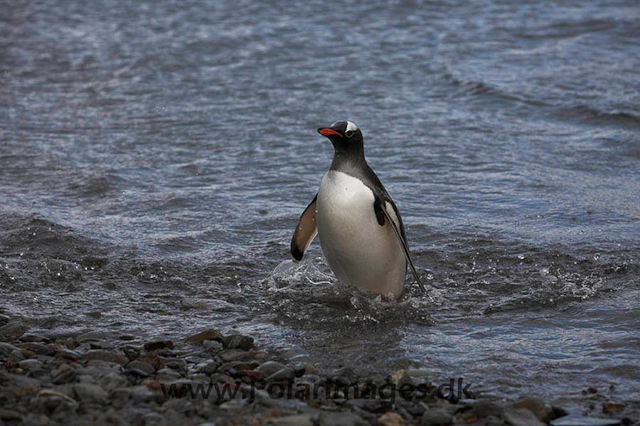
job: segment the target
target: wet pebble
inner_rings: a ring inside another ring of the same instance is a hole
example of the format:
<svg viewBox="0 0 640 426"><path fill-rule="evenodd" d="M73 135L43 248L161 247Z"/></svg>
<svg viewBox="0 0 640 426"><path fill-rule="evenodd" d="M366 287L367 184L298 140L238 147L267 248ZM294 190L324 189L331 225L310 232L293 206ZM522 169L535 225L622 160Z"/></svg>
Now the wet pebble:
<svg viewBox="0 0 640 426"><path fill-rule="evenodd" d="M527 409L519 408L509 408L503 412L503 417L506 423L512 426L544 426L545 424L538 419L535 414Z"/></svg>
<svg viewBox="0 0 640 426"><path fill-rule="evenodd" d="M106 391L99 386L94 384L86 383L79 383L74 386L74 391L79 401L84 402L91 403L106 404L107 400L107 395Z"/></svg>
<svg viewBox="0 0 640 426"><path fill-rule="evenodd" d="M9 317L5 315L0 315L0 327L3 326L11 321L10 317Z"/></svg>
<svg viewBox="0 0 640 426"><path fill-rule="evenodd" d="M40 391L35 395L39 398L60 398L69 402L76 405L77 401L68 394L59 390L49 389L44 389ZM72 388L70 391L73 392Z"/></svg>
<svg viewBox="0 0 640 426"><path fill-rule="evenodd" d="M129 360L125 355L103 350L90 350L83 356L87 360L94 360L105 361L114 363L119 364L123 366L127 364Z"/></svg>
<svg viewBox="0 0 640 426"><path fill-rule="evenodd" d="M207 340L212 340L223 341L223 335L215 329L209 329L186 338L185 341L189 343L201 343Z"/></svg>
<svg viewBox="0 0 640 426"><path fill-rule="evenodd" d="M15 346L8 343L0 342L0 357L16 360L23 360L24 356L21 350Z"/></svg>
<svg viewBox="0 0 640 426"><path fill-rule="evenodd" d="M366 411L376 413L383 413L389 411L392 407L392 402L388 399L375 398L377 399L352 399L347 402L347 405L359 408Z"/></svg>
<svg viewBox="0 0 640 426"><path fill-rule="evenodd" d="M452 423L453 417L445 411L441 409L436 408L432 408L426 410L422 416L420 422L421 426L439 426L448 425Z"/></svg>
<svg viewBox="0 0 640 426"><path fill-rule="evenodd" d="M91 331L80 335L75 338L78 343L88 342L92 342L109 339L113 334L109 332L99 331Z"/></svg>
<svg viewBox="0 0 640 426"><path fill-rule="evenodd" d="M21 322L17 321L12 321L0 327L0 340L11 341L17 339L29 330L29 327Z"/></svg>
<svg viewBox="0 0 640 426"><path fill-rule="evenodd" d="M224 349L224 345L220 342L215 340L207 340L203 342L203 346L208 352L212 353L216 353L221 351Z"/></svg>
<svg viewBox="0 0 640 426"><path fill-rule="evenodd" d="M108 390L112 390L126 385L128 381L127 378L120 374L115 372L108 372L102 376L100 380L100 384L104 389Z"/></svg>
<svg viewBox="0 0 640 426"><path fill-rule="evenodd" d="M158 340L160 341L156 341L145 343L144 345L144 349L148 352L154 351L166 348L171 349L173 349L174 345L172 341L168 340Z"/></svg>
<svg viewBox="0 0 640 426"><path fill-rule="evenodd" d="M490 416L494 416L499 417L502 415L502 407L495 403L494 402L481 400L477 402L467 411L463 412L463 419L470 419L474 417L478 418L482 418Z"/></svg>
<svg viewBox="0 0 640 426"><path fill-rule="evenodd" d="M178 372L172 369L168 368L162 368L156 372L157 376L159 379L164 376L168 377L169 378L180 378L181 374Z"/></svg>
<svg viewBox="0 0 640 426"><path fill-rule="evenodd" d="M19 421L21 418L21 413L15 410L11 409L0 409L0 419L3 421Z"/></svg>
<svg viewBox="0 0 640 426"><path fill-rule="evenodd" d="M82 357L82 353L78 351L69 349L65 347L59 347L55 349L55 354L57 358L64 360L72 361L76 361L80 359Z"/></svg>
<svg viewBox="0 0 640 426"><path fill-rule="evenodd" d="M317 416L309 414L296 414L298 415L286 416L284 417L267 419L264 423L264 425L281 426L315 426L317 423Z"/></svg>
<svg viewBox="0 0 640 426"><path fill-rule="evenodd" d="M246 351L251 350L254 346L254 338L247 336L239 335L231 335L223 338L223 343L226 348L233 349L240 349Z"/></svg>
<svg viewBox="0 0 640 426"><path fill-rule="evenodd" d="M41 343L34 342L30 342L26 343L23 343L15 345L24 351L25 349L39 355L47 355L51 356L55 355L55 349L52 347Z"/></svg>
<svg viewBox="0 0 640 426"><path fill-rule="evenodd" d="M618 402L608 401L604 403L603 404L603 410L602 410L604 414L614 414L624 409L626 404Z"/></svg>
<svg viewBox="0 0 640 426"><path fill-rule="evenodd" d="M289 381L295 379L295 372L291 367L285 367L270 375L266 377L266 382L270 382Z"/></svg>
<svg viewBox="0 0 640 426"><path fill-rule="evenodd" d="M364 426L369 424L359 416L355 414L346 412L336 412L334 413L322 413L319 418L318 425L321 426Z"/></svg>
<svg viewBox="0 0 640 426"><path fill-rule="evenodd" d="M538 420L542 421L546 421L548 416L546 408L544 402L537 398L533 397L524 397L517 401L514 405L515 408L520 409L526 409L532 412L536 416Z"/></svg>
<svg viewBox="0 0 640 426"><path fill-rule="evenodd" d="M126 365L126 367L129 371L136 370L139 372L143 372L147 376L154 374L156 372L156 368L150 363L140 360L135 360Z"/></svg>
<svg viewBox="0 0 640 426"><path fill-rule="evenodd" d="M38 370L42 368L42 362L36 359L25 359L27 360L23 360L18 363L19 367L25 370Z"/></svg>
<svg viewBox="0 0 640 426"><path fill-rule="evenodd" d="M274 361L267 361L256 368L257 371L261 372L266 376L270 376L283 369L286 367L284 364Z"/></svg>
<svg viewBox="0 0 640 426"><path fill-rule="evenodd" d="M217 371L220 364L214 361L210 361L196 365L196 371L197 371L204 374L210 375L216 372Z"/></svg>
<svg viewBox="0 0 640 426"><path fill-rule="evenodd" d="M57 384L62 384L70 382L74 380L76 375L76 371L71 367L67 364L61 364L58 368L52 375L52 383Z"/></svg>
<svg viewBox="0 0 640 426"><path fill-rule="evenodd" d="M400 414L392 412L387 412L381 416L378 420L378 424L385 426L403 426L408 425L404 418Z"/></svg>
<svg viewBox="0 0 640 426"><path fill-rule="evenodd" d="M227 362L247 359L251 358L251 354L243 350L231 349L222 352L218 354L219 357L222 361Z"/></svg>
<svg viewBox="0 0 640 426"><path fill-rule="evenodd" d="M613 419L607 419L601 418L589 417L578 415L569 415L553 420L550 423L551 426L616 426L621 424L621 420Z"/></svg>

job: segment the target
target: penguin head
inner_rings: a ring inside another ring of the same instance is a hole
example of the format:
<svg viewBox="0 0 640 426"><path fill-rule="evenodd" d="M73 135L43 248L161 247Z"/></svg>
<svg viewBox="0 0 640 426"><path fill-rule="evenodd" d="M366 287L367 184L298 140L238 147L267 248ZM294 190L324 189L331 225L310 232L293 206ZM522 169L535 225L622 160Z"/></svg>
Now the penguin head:
<svg viewBox="0 0 640 426"><path fill-rule="evenodd" d="M327 127L318 128L318 133L328 138L332 143L336 151L345 152L362 152L363 148L363 136L361 131L356 124L350 121L337 121Z"/></svg>

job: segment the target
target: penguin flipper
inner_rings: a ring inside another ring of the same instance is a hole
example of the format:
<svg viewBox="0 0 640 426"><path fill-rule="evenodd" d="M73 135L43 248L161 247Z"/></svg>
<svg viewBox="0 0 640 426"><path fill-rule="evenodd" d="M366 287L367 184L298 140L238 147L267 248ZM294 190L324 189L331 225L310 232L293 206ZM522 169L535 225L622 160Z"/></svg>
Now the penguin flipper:
<svg viewBox="0 0 640 426"><path fill-rule="evenodd" d="M291 253L295 260L300 261L308 247L317 234L316 215L316 209L317 193L312 201L303 212L295 229L291 242Z"/></svg>
<svg viewBox="0 0 640 426"><path fill-rule="evenodd" d="M384 220L380 221L382 214L389 223L399 241L408 264L414 278L420 287L422 291L426 293L426 289L421 282L411 259L407 243L402 231L399 226L398 215L396 214L395 207L390 199L389 201L382 200L377 197L374 203L374 209L380 225L384 225ZM393 220L388 210L390 206L397 220Z"/></svg>

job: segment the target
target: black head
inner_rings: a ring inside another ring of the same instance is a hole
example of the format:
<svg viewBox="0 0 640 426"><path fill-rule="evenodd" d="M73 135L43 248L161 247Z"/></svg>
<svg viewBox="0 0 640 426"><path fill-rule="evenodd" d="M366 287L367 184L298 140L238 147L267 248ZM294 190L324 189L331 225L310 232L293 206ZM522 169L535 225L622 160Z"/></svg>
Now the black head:
<svg viewBox="0 0 640 426"><path fill-rule="evenodd" d="M318 133L328 138L333 144L336 154L350 154L358 156L364 156L363 141L363 136L361 131L356 124L350 121L339 121L332 124L328 127L324 127L318 128Z"/></svg>

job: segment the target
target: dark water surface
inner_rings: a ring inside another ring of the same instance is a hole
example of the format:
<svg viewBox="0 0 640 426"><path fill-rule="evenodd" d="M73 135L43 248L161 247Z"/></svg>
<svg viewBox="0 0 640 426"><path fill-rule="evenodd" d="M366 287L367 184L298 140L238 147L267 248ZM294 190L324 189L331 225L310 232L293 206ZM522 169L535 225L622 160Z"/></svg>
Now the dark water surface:
<svg viewBox="0 0 640 426"><path fill-rule="evenodd" d="M625 413L640 412L640 7L636 1L492 2L473 2L206 2L9 2L0 13L0 306L5 315L24 317L36 333L104 328L145 338L160 336L176 338L209 326L252 333L265 347L278 347L301 360L329 367L344 365L383 372L406 368L424 370L436 382L459 376L497 395L537 394L581 411L581 390L593 385L605 396L626 402ZM333 154L328 142L314 132L317 126L348 117L363 129L368 158L402 211L417 268L431 291L427 298L411 287L402 301L388 305L336 285L323 262L317 241L302 264L291 264L287 246L297 218L314 194Z"/></svg>

